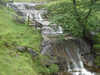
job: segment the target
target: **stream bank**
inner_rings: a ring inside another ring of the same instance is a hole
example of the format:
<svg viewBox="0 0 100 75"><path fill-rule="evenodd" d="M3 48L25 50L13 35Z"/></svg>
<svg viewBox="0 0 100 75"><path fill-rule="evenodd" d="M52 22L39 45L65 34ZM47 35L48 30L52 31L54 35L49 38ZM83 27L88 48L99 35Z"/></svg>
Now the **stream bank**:
<svg viewBox="0 0 100 75"><path fill-rule="evenodd" d="M63 34L63 30L62 27L56 24L53 24L51 23L47 20L43 19L42 16L45 12L45 10L38 10L34 8L34 7L39 4L36 3L13 3L9 4L10 5L8 6L12 8L17 11L16 12L22 16L23 22L26 20L28 20L28 16L29 17L32 23L32 26L35 26L36 28L41 30L41 34L43 38L41 54L44 55L48 56L49 55L52 60L49 62L51 64L60 64L65 66L63 66L64 70L62 71L67 71L73 75L80 75L78 74L85 75L95 75L95 74L90 72L85 69L83 62L87 65L92 65L93 67L93 63L94 59L90 53L91 53L90 46L84 41L80 39L77 39L73 37L67 35L66 39L61 40L57 40L57 38L53 38L59 36ZM57 61L54 61L54 56L58 57L57 58ZM46 65L50 65L48 63ZM63 67L59 67L61 68ZM91 59L93 60L90 60ZM51 62L52 61L54 62Z"/></svg>

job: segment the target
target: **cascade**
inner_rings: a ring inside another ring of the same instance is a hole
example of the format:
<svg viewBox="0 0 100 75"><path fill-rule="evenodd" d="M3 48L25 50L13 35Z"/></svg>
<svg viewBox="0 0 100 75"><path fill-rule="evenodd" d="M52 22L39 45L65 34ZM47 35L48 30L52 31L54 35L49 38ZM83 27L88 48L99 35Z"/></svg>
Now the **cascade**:
<svg viewBox="0 0 100 75"><path fill-rule="evenodd" d="M42 25L41 31L43 38L43 42L44 42L48 42L48 44L46 43L45 46L44 46L42 51L41 54L44 54L47 50L48 49L49 49L51 45L49 44L48 40L49 41L51 40L46 36L54 35L58 35L63 34L63 30L61 26L57 26L56 24L52 24L50 22L46 20L45 21L42 17L42 14L45 13L41 10L37 10L33 7L39 4L35 3L36 4L32 3L13 3L11 4L12 3L6 5L12 8L16 10L15 11L23 12L21 13L26 15L26 16L30 15L31 19L33 19ZM79 51L80 48L77 47L72 49L72 48L74 45L70 42L67 44L65 45L70 47L71 48L67 48L67 46L65 50L68 57L69 59L70 57L70 61L67 62L68 68L68 72L72 73L72 75L95 75L95 73L92 73L85 69L83 62L81 58L81 54L80 56ZM33 8L35 9L29 9L25 8L25 4L26 5ZM56 26L57 30L54 29ZM49 26L50 24L52 25L50 26Z"/></svg>

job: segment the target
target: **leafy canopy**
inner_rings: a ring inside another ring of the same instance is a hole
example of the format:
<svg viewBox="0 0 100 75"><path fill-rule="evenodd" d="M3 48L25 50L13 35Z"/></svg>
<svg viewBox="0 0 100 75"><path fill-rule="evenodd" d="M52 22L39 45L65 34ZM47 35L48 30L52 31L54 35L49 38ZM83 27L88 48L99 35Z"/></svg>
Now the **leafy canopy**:
<svg viewBox="0 0 100 75"><path fill-rule="evenodd" d="M52 2L46 5L47 8L49 12L49 19L53 21L53 22L59 24L57 25L62 25L63 29L64 27L64 32L67 33L72 34L72 35L81 37L84 36L84 30L87 31L96 31L96 29L100 29L99 22L100 18L99 17L100 13L99 15L99 8L100 10L99 5L100 1L88 0L58 0L54 2ZM76 1L76 5L74 5L74 1Z"/></svg>

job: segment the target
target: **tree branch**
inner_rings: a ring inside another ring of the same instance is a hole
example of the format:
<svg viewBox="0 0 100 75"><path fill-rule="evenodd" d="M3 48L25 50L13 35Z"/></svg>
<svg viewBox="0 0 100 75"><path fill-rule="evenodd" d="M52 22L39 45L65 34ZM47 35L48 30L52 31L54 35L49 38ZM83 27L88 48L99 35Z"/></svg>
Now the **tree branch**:
<svg viewBox="0 0 100 75"><path fill-rule="evenodd" d="M80 16L77 10L77 4L76 0L73 0L73 4L75 13L76 19L79 23L80 25L82 23L81 20Z"/></svg>
<svg viewBox="0 0 100 75"><path fill-rule="evenodd" d="M92 11L92 8L90 8L87 15L85 17L86 22L87 20L90 15ZM94 3L97 1L95 0L91 0L91 6L95 4Z"/></svg>
<svg viewBox="0 0 100 75"><path fill-rule="evenodd" d="M76 16L80 16L79 15L77 11L77 9L76 5L77 7L76 0L73 0L73 2L75 13Z"/></svg>

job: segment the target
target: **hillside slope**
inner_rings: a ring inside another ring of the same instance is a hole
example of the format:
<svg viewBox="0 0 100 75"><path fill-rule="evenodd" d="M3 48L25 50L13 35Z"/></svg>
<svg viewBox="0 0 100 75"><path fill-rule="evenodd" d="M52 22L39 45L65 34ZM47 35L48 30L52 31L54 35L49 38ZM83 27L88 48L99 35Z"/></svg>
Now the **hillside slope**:
<svg viewBox="0 0 100 75"><path fill-rule="evenodd" d="M8 9L2 6L0 6L0 75L40 75L35 71L37 66L33 63L31 56L26 52L24 53L18 52L16 48L18 46L23 46L28 47L33 49L37 52L39 52L40 43L41 39L41 35L40 35L39 31L34 31L34 28L29 27L27 24L22 24L18 23L12 19L15 17L12 15L16 14L11 10L8 11Z"/></svg>

